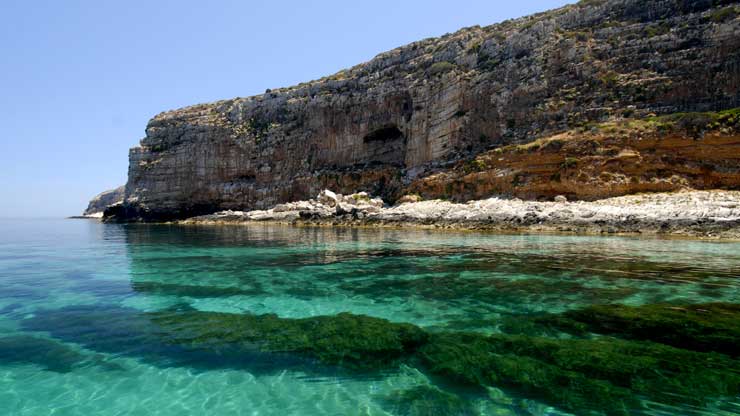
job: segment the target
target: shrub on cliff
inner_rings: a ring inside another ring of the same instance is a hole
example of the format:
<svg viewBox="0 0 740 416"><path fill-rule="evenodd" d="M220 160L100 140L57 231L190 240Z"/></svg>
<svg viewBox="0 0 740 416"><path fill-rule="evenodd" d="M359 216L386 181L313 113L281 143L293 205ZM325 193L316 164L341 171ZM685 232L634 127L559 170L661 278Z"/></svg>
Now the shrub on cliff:
<svg viewBox="0 0 740 416"><path fill-rule="evenodd" d="M437 62L431 65L428 71L430 75L438 75L452 70L457 66L451 62L445 61L441 62Z"/></svg>
<svg viewBox="0 0 740 416"><path fill-rule="evenodd" d="M724 8L713 11L710 17L713 22L718 23L722 23L729 20L733 19L738 15L738 11L735 6L730 6Z"/></svg>

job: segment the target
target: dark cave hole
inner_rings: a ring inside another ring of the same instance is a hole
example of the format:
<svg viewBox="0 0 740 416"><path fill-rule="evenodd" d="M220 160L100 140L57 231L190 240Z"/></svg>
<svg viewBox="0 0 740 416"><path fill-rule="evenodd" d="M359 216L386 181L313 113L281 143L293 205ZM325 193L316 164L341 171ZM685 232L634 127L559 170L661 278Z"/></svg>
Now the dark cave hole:
<svg viewBox="0 0 740 416"><path fill-rule="evenodd" d="M379 141L389 141L398 139L403 137L403 133L395 126L382 127L384 128L377 129L366 135L363 140L365 143Z"/></svg>

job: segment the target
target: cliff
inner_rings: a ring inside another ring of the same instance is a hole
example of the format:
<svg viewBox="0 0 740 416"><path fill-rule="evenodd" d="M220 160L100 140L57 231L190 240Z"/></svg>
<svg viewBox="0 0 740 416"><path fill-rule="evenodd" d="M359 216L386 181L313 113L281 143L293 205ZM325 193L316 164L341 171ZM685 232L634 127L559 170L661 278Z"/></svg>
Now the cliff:
<svg viewBox="0 0 740 416"><path fill-rule="evenodd" d="M670 192L685 189L740 189L740 108L720 112L700 113L682 113L642 119L621 119L617 121L593 124L547 137L522 145L509 145L485 152L470 160L460 162L451 168L416 180L407 187L408 192L424 198L440 198L462 201L487 198L492 195L506 195L526 199L551 199L560 194L572 200L594 200L622 195L646 192Z"/></svg>
<svg viewBox="0 0 740 416"><path fill-rule="evenodd" d="M594 124L615 123L625 119L643 121L671 113L718 111L740 106L740 7L737 1L707 0L589 0L548 12L484 27L471 27L441 37L419 41L381 54L370 61L325 78L288 88L269 90L262 95L203 104L159 114L150 121L139 147L132 148L124 204L108 210L106 217L127 220L169 220L229 209L263 209L282 202L307 199L326 187L346 194L363 190L391 201L410 191L462 200L496 193L536 198L564 192L572 197L596 198L643 190L663 190L663 186L611 187L608 192L578 190L592 178L572 182L573 172L561 172L559 186L553 168L565 162L558 149L545 147L530 158L508 158L507 184L497 184L494 174L462 178L459 167L506 146L521 145L571 132L565 149L585 158L597 156L578 147L589 145L591 139L608 144L603 168L587 171L583 175L620 174L634 169L623 166L631 158L619 148L639 142L639 158L647 166L689 143L699 176L715 179L703 181L692 179L695 172L682 173L687 186L738 188L737 141L684 129L666 141L641 142L629 131L624 138L612 139L608 133L589 130ZM675 169L684 168L680 157L673 162L639 172L640 178L672 178ZM609 160L617 157L621 172L610 172ZM538 177L530 171L540 164L549 165ZM711 163L701 164L701 155L710 155ZM591 137L579 139L578 134L587 132Z"/></svg>
<svg viewBox="0 0 740 416"><path fill-rule="evenodd" d="M103 213L109 206L123 202L124 198L125 186L121 186L114 189L102 192L93 198L89 203L82 215L85 216L92 216Z"/></svg>

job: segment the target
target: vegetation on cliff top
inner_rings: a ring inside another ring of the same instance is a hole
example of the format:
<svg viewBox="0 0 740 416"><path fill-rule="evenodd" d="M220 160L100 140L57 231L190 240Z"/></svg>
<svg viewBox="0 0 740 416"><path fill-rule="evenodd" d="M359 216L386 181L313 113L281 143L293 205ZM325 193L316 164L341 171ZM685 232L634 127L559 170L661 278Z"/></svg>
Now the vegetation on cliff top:
<svg viewBox="0 0 740 416"><path fill-rule="evenodd" d="M696 138L708 133L726 134L734 134L740 127L740 107L716 112L697 112L679 113L657 116L653 115L645 118L626 118L621 120L598 123L586 123L565 134L542 138L525 144L503 146L492 151L497 154L508 152L531 152L548 147L562 147L564 140L580 138L584 136L594 136L600 133L608 137L620 137L627 138L636 134L655 134L659 136L669 134L688 134Z"/></svg>
<svg viewBox="0 0 740 416"><path fill-rule="evenodd" d="M408 191L429 199L439 198L461 200L482 199L497 195L509 195L526 199L547 198L564 195L571 199L591 200L642 192L665 192L688 188L699 189L736 189L740 180L740 151L738 139L740 132L740 107L716 112L694 112L642 117L630 117L599 123L584 123L573 129L525 143L502 146L457 163L453 168L419 179L410 185Z"/></svg>

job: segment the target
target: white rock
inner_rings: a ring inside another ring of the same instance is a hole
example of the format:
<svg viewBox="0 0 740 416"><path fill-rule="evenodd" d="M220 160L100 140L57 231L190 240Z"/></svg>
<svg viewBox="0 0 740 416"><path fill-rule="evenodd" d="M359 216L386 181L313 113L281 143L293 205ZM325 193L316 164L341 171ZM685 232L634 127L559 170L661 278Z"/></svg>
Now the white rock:
<svg viewBox="0 0 740 416"><path fill-rule="evenodd" d="M342 203L337 203L335 211L337 216L338 215L342 215L350 213L357 208L356 206L352 204Z"/></svg>
<svg viewBox="0 0 740 416"><path fill-rule="evenodd" d="M334 207L338 204L338 199L337 194L327 189L322 191L321 191L317 197L318 202L322 204L326 205L330 207Z"/></svg>
<svg viewBox="0 0 740 416"><path fill-rule="evenodd" d="M277 213L285 212L298 211L310 210L314 209L314 205L309 201L298 201L289 203L276 205L272 210Z"/></svg>
<svg viewBox="0 0 740 416"><path fill-rule="evenodd" d="M370 199L361 193L340 198L331 191L325 190L319 196L319 203L308 201L300 201L279 205L269 210L245 212L237 211L223 211L210 216L205 216L205 220L221 220L226 221L261 220L288 221L299 218L304 211L312 218L329 218L350 213L360 218L391 222L438 221L443 224L448 223L478 221L514 225L548 224L557 226L568 223L599 228L618 229L620 224L627 224L631 227L640 223L648 227L659 227L666 221L691 221L705 218L715 222L740 221L740 192L717 193L712 191L693 191L685 193L648 194L625 196L594 201L581 201L570 203L558 203L496 198L460 203L438 200L432 200L406 203L392 207L384 207L381 198Z"/></svg>

